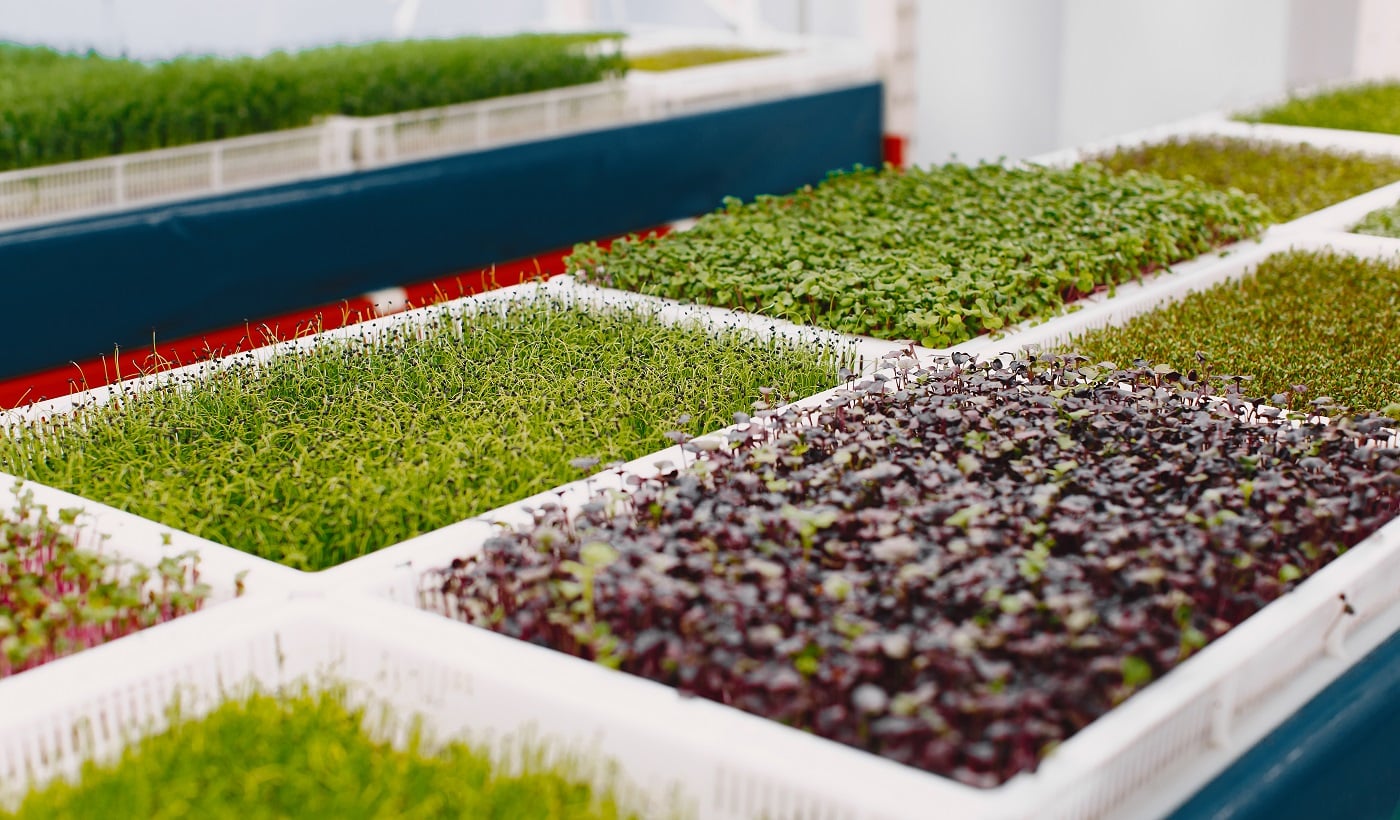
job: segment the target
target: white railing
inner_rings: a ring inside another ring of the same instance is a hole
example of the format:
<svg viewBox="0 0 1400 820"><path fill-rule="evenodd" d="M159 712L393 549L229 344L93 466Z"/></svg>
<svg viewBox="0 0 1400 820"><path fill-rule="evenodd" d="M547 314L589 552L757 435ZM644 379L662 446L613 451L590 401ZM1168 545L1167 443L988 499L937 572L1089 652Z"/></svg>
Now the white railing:
<svg viewBox="0 0 1400 820"><path fill-rule="evenodd" d="M367 118L333 117L311 127L139 153L0 173L0 230L212 194L302 180L651 120L873 81L876 77L873 55L860 48L823 49L664 73L635 72L627 78L438 108Z"/></svg>
<svg viewBox="0 0 1400 820"><path fill-rule="evenodd" d="M623 120L625 86L613 81L373 118L330 117L317 126L93 160L0 173L0 229L199 196L367 169L415 159L492 147L524 139L539 139Z"/></svg>

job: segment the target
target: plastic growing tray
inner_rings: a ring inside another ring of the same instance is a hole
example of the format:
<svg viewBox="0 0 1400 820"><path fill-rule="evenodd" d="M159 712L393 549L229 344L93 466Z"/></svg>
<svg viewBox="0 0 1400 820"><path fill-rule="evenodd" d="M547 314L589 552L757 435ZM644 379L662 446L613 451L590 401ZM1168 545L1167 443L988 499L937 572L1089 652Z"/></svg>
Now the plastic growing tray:
<svg viewBox="0 0 1400 820"><path fill-rule="evenodd" d="M259 596L227 603L1 681L0 704L23 704L23 708L0 708L0 777L11 800L30 785L75 771L86 755L113 756L136 732L158 730L176 693L186 714L197 714L252 683L268 688L308 680L346 682L358 693L387 702L401 716L422 715L437 737L468 735L504 754L528 742L576 760L616 763L624 778L624 793L646 805L645 816L681 807L686 815L722 818L892 818L925 816L927 806L939 806L948 817L1077 818L1154 815L1179 802L1400 625L1400 522L1394 522L1061 746L1034 775L1021 775L996 790L975 789L619 672L386 600L401 586L369 562L323 573L324 595L305 590L284 603ZM491 527L475 522L416 539L422 553L466 555ZM1345 616L1342 594L1355 612Z"/></svg>
<svg viewBox="0 0 1400 820"><path fill-rule="evenodd" d="M900 348L896 343L855 336L726 309L683 304L671 300L580 284L566 275L543 283L521 284L360 323L218 359L202 362L0 413L0 434L24 434L25 428L42 420L66 415L81 419L82 410L167 385L198 381L219 370L251 363L258 364L322 344L349 341L369 342L395 334L412 333L446 313L457 318L474 311L504 311L515 305L546 299L586 309L633 311L675 324L697 324L713 332L736 331L757 340L785 338L798 345L852 357L859 372L873 372L885 354ZM299 571L113 508L95 501L30 482L24 485L34 489L36 500L53 508L79 507L85 510L93 531L111 535L109 542L126 556L145 563L191 550L199 553L201 573L219 595L232 594L237 579L246 572L242 585L251 592L267 586L280 591L319 588L318 574ZM9 487L16 479L0 472L0 484ZM659 456L679 460L680 450L667 450Z"/></svg>
<svg viewBox="0 0 1400 820"><path fill-rule="evenodd" d="M1152 815L1179 803L1400 625L1400 522L1394 522L1062 745L1031 775L1020 775L999 788L984 792L715 704L640 695L661 686L607 670L598 680L619 703L632 703L638 716L655 707L649 721L673 727L677 737L706 742L713 732L735 738L732 749L759 753L732 763L735 773L717 777L719 782L745 771L750 782L740 803L702 803L705 817L918 817L917 807L938 805L951 817L1034 818L1079 818ZM368 556L325 573L340 597L363 593L405 603L431 604L432 592L421 592L416 584L424 570L474 553L495 528L487 519L519 520L519 504L494 514L439 530L395 547L393 553ZM553 679L571 681L598 668L592 663L540 649L539 669ZM442 639L474 646L484 631L423 612L456 628ZM706 780L703 768L691 770L686 792L701 795L720 787ZM704 721L692 723L684 715L703 706ZM574 505L581 496L572 485L563 502ZM684 776L689 764L677 763L672 777ZM1348 603L1356 614L1343 614Z"/></svg>

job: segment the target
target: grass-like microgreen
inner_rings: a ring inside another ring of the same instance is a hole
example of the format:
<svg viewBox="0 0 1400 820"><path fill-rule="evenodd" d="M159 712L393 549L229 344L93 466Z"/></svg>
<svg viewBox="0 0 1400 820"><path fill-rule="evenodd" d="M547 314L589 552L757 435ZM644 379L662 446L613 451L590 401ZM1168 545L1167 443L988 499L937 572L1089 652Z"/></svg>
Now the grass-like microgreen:
<svg viewBox="0 0 1400 820"><path fill-rule="evenodd" d="M645 312L591 311L544 302L476 313L463 325L444 312L418 336L404 335L370 344L330 343L256 367L242 365L51 421L21 435L0 437L0 468L298 568L325 568L579 477L573 459L627 460L647 454L667 429L700 432L729 424L735 411L748 410L760 388L776 387L782 396L809 394L834 384L840 362L833 352L667 324Z"/></svg>
<svg viewBox="0 0 1400 820"><path fill-rule="evenodd" d="M1286 102L1259 112L1242 115L1237 119L1254 122L1317 127L1400 134L1400 82L1388 81L1361 84L1350 87L1290 99Z"/></svg>
<svg viewBox="0 0 1400 820"><path fill-rule="evenodd" d="M779 52L733 47L693 47L675 49L648 54L629 57L627 61L629 69L658 72L674 70L704 65L770 56Z"/></svg>
<svg viewBox="0 0 1400 820"><path fill-rule="evenodd" d="M1400 203L1391 207L1379 209L1370 213L1359 223L1352 230L1357 233L1394 238L1400 238Z"/></svg>
<svg viewBox="0 0 1400 820"><path fill-rule="evenodd" d="M1295 252L1270 257L1248 276L1186 297L1181 301L1137 317L1122 326L1097 330L1065 345L1097 361L1127 362L1140 357L1167 363L1184 372L1191 370L1252 374L1244 389L1268 401L1285 401L1296 392L1307 399L1326 395L1351 408L1379 410L1400 398L1400 265L1341 253Z"/></svg>
<svg viewBox="0 0 1400 820"><path fill-rule="evenodd" d="M487 818L619 818L636 816L621 808L608 785L592 786L573 765L528 761L517 771L503 771L489 751L460 742L437 743L427 736L421 722L410 727L406 743L396 747L381 738L392 736L392 716L349 704L343 694L335 691L277 696L262 694L228 702L198 720L175 715L170 729L129 746L117 761L87 762L75 782L57 781L29 794L14 815L0 810L0 816L23 818L88 817L147 819L193 817L285 818L458 817Z"/></svg>
<svg viewBox="0 0 1400 820"><path fill-rule="evenodd" d="M1282 223L1396 181L1400 179L1400 159L1319 149L1315 147L1222 137L1180 138L1121 150L1094 158L1116 172L1135 170L1175 179L1195 179L1222 190L1235 189L1256 195Z"/></svg>

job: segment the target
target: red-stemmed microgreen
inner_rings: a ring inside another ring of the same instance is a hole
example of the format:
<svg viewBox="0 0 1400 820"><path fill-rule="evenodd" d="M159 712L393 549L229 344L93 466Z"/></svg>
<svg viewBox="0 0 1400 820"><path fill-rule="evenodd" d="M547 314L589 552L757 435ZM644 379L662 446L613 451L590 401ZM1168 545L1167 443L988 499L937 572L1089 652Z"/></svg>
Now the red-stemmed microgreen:
<svg viewBox="0 0 1400 820"><path fill-rule="evenodd" d="M16 503L0 515L0 679L200 609L210 587L201 582L194 554L165 557L152 567L131 564L99 551L79 548L78 509L62 509L54 517L46 508L33 504L33 493L17 485L11 489Z"/></svg>
<svg viewBox="0 0 1400 820"><path fill-rule="evenodd" d="M703 451L694 466L638 480L629 494L570 514L556 504L532 510L533 523L501 534L425 578L424 604L457 619L582 657L973 785L989 787L1036 766L1054 747L1296 585L1400 512L1400 454L1390 417L1349 413L1325 397L1299 403L1302 413L1271 408L1247 393L1247 378L1211 380L1145 361L1122 367L1073 355L978 361L961 354L852 385L819 409L786 408L734 430L726 448Z"/></svg>

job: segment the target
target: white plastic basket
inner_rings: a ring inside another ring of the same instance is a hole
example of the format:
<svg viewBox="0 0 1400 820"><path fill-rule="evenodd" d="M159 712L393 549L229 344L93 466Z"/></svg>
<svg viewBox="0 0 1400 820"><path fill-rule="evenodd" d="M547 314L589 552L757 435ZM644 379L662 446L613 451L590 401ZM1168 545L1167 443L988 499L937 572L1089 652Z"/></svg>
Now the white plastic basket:
<svg viewBox="0 0 1400 820"><path fill-rule="evenodd" d="M674 727L678 736L708 740L713 732L749 738L732 749L760 750L720 780L745 772L752 783L742 804L706 804L703 816L838 817L922 817L925 806L943 806L948 817L1045 818L1153 817L1181 802L1400 626L1400 521L1392 523L1062 745L1031 775L1020 775L999 788L981 791L781 726L710 703L704 730L666 709L649 718ZM478 519L432 533L396 548L401 565L396 571L387 554L369 556L336 569L333 595L353 602L355 590L408 604L420 600L415 585L423 570L475 553L495 527ZM640 681L612 672L598 680L621 703L633 703L639 716L653 703L638 696ZM539 659L541 673L571 681L593 664L559 654ZM793 796L807 795L813 814L795 813L788 807L804 803ZM440 618L464 635L477 629ZM1343 615L1342 594L1356 614ZM701 793L714 786L696 782L691 789Z"/></svg>
<svg viewBox="0 0 1400 820"><path fill-rule="evenodd" d="M345 684L388 705L401 717L420 715L437 738L465 735L500 752L526 742L568 758L616 762L623 777L623 794L643 803L643 816L662 816L677 808L684 816L715 817L898 818L940 793L926 778L902 767L794 732L707 701L679 697L673 690L432 615L373 600L298 601L275 607L231 607L170 623L122 646L108 646L0 683L0 703L25 705L22 710L0 710L0 777L12 800L30 785L75 772L84 756L112 757L136 731L158 730L177 694L184 714L199 714L254 684L264 689L311 680ZM975 804L961 801L948 805L955 816L966 816ZM902 803L914 789L921 803ZM974 790L960 786L953 791L975 797Z"/></svg>

